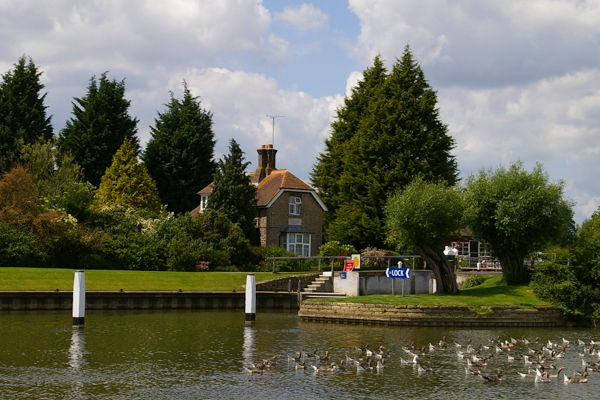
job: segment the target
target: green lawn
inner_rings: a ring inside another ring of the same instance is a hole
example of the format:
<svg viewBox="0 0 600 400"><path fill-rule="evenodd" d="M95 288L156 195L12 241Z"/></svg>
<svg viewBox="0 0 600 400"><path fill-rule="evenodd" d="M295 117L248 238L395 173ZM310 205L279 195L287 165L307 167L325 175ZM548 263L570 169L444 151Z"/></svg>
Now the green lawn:
<svg viewBox="0 0 600 400"><path fill-rule="evenodd" d="M433 294L411 295L402 297L401 295L375 295L338 299L310 300L313 301L323 301L346 302L369 304L426 305L464 305L473 308L480 308L484 306L511 305L515 305L521 308L532 308L538 306L550 306L553 304L536 298L529 286L524 285L514 286L505 285L501 281L502 275L488 276L484 283L476 287L461 290L456 294Z"/></svg>
<svg viewBox="0 0 600 400"><path fill-rule="evenodd" d="M222 291L243 290L243 286L246 282L246 273L212 272L184 272L142 271L85 270L86 290L119 290L166 291L188 290L203 291ZM13 290L73 290L74 270L66 269L24 268L0 268L0 291ZM255 273L257 282L284 276L297 274L291 274Z"/></svg>

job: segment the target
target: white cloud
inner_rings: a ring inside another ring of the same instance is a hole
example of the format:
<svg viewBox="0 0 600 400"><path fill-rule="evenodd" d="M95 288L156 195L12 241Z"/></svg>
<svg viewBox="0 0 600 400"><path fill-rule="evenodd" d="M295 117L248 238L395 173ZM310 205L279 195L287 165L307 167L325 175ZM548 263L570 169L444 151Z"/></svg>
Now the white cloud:
<svg viewBox="0 0 600 400"><path fill-rule="evenodd" d="M287 168L301 179L308 180L310 169L323 145L323 140L329 133L329 126L335 109L341 100L341 96L321 98L314 98L305 93L291 90L282 90L274 79L261 74L227 70L222 68L207 68L185 70L185 78L193 94L201 96L202 105L214 112L214 131L218 140L216 152L220 154L227 153L230 138L234 138L246 153L246 160L252 161L251 169L256 168L256 149L263 144L272 143L272 121L267 115L283 116L275 120L275 148L278 149L277 164L278 168ZM175 87L180 86L180 76L174 73L170 84Z"/></svg>
<svg viewBox="0 0 600 400"><path fill-rule="evenodd" d="M441 115L444 122L449 124L450 133L457 141L456 155L463 176L476 172L481 168L495 167L500 164L506 165L520 158L530 168L538 161L543 163L551 173L551 179L564 179L574 185L568 187L567 194L574 198L588 198L595 193L600 193L600 182L595 178L597 161L600 154L600 128L597 112L600 100L600 70L590 70L543 80L525 86L471 90L457 88L441 90L439 94ZM579 221L588 216L589 201L575 208Z"/></svg>
<svg viewBox="0 0 600 400"><path fill-rule="evenodd" d="M293 6L287 7L281 12L276 12L273 19L284 21L290 24L294 28L301 31L312 30L319 30L327 26L328 22L328 16L324 12L310 4L305 3L299 6Z"/></svg>

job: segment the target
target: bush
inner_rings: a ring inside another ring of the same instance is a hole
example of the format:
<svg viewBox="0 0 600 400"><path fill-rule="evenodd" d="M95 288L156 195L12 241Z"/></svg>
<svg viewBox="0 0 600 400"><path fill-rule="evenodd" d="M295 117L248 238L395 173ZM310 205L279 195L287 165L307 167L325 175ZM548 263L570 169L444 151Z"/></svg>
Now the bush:
<svg viewBox="0 0 600 400"><path fill-rule="evenodd" d="M480 285L485 282L486 278L484 276L478 275L473 275L463 282L462 287L462 289L465 289L475 287Z"/></svg>
<svg viewBox="0 0 600 400"><path fill-rule="evenodd" d="M361 258L361 267L374 268L388 268L388 259L384 257L392 255L392 253L388 251L383 250L379 250L375 247L368 247L361 251L361 257L370 257L368 258ZM376 258L370 258L374 256Z"/></svg>
<svg viewBox="0 0 600 400"><path fill-rule="evenodd" d="M338 241L330 241L326 243L319 247L320 256L324 257L331 256L335 256L348 257L355 253L358 253L354 246L347 244L342 244ZM343 260L336 260L334 265L343 265Z"/></svg>
<svg viewBox="0 0 600 400"><path fill-rule="evenodd" d="M572 267L556 263L549 262L545 262L537 265L536 270L532 277L530 285L536 295L540 298L551 302L557 305L568 319L579 320L595 321L599 318L598 311L598 303L600 303L600 292L597 288L585 282L578 280Z"/></svg>
<svg viewBox="0 0 600 400"><path fill-rule="evenodd" d="M264 258L258 267L258 271L263 272L268 272L273 270L273 260L267 260L268 257L297 257L295 253L286 250L282 247L276 246L266 246L264 253ZM313 260L296 259L298 260L276 260L276 268L275 272L285 272L308 271L312 270Z"/></svg>

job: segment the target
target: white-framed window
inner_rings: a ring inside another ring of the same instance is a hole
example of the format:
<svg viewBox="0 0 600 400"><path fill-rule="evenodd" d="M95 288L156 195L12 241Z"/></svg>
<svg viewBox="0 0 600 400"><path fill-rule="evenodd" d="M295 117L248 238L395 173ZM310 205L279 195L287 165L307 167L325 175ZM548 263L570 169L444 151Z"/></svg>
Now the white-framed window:
<svg viewBox="0 0 600 400"><path fill-rule="evenodd" d="M207 208L207 204L209 195L201 195L200 208L200 212L204 212Z"/></svg>
<svg viewBox="0 0 600 400"><path fill-rule="evenodd" d="M289 199L289 214L292 215L300 215L301 213L301 208L302 200L300 197L290 196Z"/></svg>
<svg viewBox="0 0 600 400"><path fill-rule="evenodd" d="M287 250L294 253L298 256L309 257L311 253L311 234L303 233L288 233L283 235L283 247Z"/></svg>

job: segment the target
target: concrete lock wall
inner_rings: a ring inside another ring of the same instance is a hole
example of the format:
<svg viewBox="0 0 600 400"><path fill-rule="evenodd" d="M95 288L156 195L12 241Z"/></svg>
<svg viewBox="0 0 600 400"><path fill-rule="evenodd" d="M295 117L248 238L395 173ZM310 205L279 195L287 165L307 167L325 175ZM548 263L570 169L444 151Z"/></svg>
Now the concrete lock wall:
<svg viewBox="0 0 600 400"><path fill-rule="evenodd" d="M333 279L333 291L337 293L345 293L349 296L369 295L378 294L392 294L392 284L394 284L394 294L401 294L404 280L404 294L426 294L435 292L435 278L431 270L411 270L411 275L410 279L389 278L385 276L385 271L356 271L346 272L346 278L342 280L340 272L336 272Z"/></svg>

